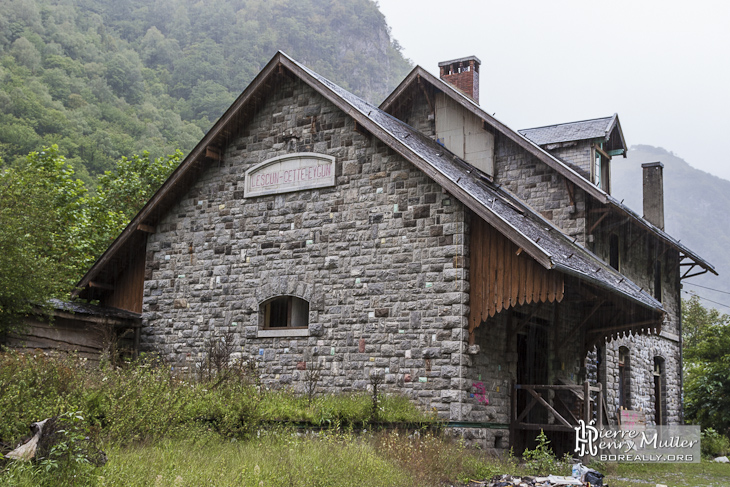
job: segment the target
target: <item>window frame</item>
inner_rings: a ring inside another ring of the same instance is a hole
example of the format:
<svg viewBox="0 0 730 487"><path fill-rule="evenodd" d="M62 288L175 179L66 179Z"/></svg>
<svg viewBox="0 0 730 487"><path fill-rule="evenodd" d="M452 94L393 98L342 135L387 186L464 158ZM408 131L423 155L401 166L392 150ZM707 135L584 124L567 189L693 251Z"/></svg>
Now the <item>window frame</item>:
<svg viewBox="0 0 730 487"><path fill-rule="evenodd" d="M258 311L258 330L257 337L262 338L309 336L309 315L310 305L309 301L294 295L277 295L269 298L259 304ZM282 326L272 326L270 322L273 304L286 299L286 324ZM304 320L306 324L303 326L293 326L292 323L298 321L295 315L297 306L295 302L301 302L304 308L299 318Z"/></svg>

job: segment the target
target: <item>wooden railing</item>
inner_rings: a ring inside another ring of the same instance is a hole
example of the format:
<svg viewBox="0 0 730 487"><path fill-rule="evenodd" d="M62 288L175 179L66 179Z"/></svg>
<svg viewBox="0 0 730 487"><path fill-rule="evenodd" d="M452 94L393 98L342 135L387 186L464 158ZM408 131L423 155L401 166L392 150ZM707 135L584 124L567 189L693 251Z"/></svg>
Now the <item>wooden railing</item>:
<svg viewBox="0 0 730 487"><path fill-rule="evenodd" d="M511 427L516 430L536 430L572 432L581 418L587 423L594 420L597 425L603 425L606 419L605 415L602 386L600 383L595 387L586 381L583 385L525 385L515 384L512 390L512 416ZM519 412L518 401L524 393L529 401L523 409ZM534 415L544 419L538 423L534 419Z"/></svg>

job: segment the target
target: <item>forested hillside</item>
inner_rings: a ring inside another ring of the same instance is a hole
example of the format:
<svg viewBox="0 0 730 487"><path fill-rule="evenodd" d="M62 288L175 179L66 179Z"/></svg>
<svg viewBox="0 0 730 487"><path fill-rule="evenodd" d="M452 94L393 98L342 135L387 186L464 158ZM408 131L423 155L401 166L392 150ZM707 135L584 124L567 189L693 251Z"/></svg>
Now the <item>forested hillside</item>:
<svg viewBox="0 0 730 487"><path fill-rule="evenodd" d="M687 280L684 285L684 291L695 290L699 295L720 303L730 305L730 296L704 288L709 287L730 293L730 256L726 251L730 242L730 181L715 176L690 166L686 161L663 149L645 145L631 147L627 159L614 158L612 164L613 194L642 215L642 163L660 161L664 167L665 229L673 236L714 265L720 275L707 274ZM723 312L728 312L728 308L704 300L704 306L716 307ZM693 282L705 287L692 287ZM683 292L683 298L687 298L688 294Z"/></svg>
<svg viewBox="0 0 730 487"><path fill-rule="evenodd" d="M411 68L390 36L384 17L372 0L155 0L0 0L0 155L6 164L19 161L31 151L55 143L85 181L111 168L117 159L147 150L153 158L179 149L188 152L277 50L281 50L357 94L378 103Z"/></svg>

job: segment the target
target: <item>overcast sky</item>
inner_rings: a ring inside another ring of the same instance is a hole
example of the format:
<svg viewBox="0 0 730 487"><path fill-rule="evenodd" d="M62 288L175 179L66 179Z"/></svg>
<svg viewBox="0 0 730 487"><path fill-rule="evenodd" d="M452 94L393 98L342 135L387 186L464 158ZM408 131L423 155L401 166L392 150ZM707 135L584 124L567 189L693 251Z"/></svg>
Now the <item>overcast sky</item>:
<svg viewBox="0 0 730 487"><path fill-rule="evenodd" d="M618 112L628 145L645 144L659 146L680 156L693 166L730 180L730 153L727 142L730 128L730 2L701 0L691 2L642 0L605 2L578 0L469 1L461 0L379 0L380 8L407 58L438 75L437 62L473 55L482 60L480 96L481 106L514 129L518 129L607 116Z"/></svg>

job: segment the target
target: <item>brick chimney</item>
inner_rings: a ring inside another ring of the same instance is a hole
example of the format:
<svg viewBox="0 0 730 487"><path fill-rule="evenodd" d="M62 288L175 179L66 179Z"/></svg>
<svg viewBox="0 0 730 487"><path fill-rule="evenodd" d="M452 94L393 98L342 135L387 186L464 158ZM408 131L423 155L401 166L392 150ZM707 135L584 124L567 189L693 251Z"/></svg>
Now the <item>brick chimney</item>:
<svg viewBox="0 0 730 487"><path fill-rule="evenodd" d="M439 63L440 73L440 78L453 86L465 94L479 105L479 69L481 62L475 55L467 57Z"/></svg>
<svg viewBox="0 0 730 487"><path fill-rule="evenodd" d="M643 206L644 218L658 228L664 231L664 208L663 185L663 164L660 162L642 163L643 173Z"/></svg>

